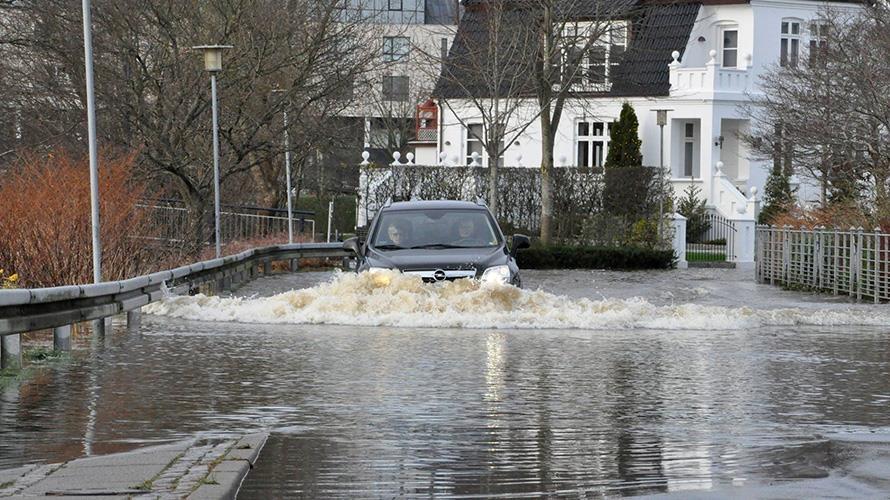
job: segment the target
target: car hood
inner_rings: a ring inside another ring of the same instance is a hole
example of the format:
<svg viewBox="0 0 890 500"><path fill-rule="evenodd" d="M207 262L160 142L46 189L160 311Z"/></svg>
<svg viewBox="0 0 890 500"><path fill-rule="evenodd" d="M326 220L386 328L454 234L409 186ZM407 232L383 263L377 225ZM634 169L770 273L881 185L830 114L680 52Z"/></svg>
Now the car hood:
<svg viewBox="0 0 890 500"><path fill-rule="evenodd" d="M396 268L403 271L409 270L462 269L484 269L494 265L505 264L509 257L502 246L491 248L443 249L418 249L412 250L378 251L370 248L367 257L367 264L371 267L381 267Z"/></svg>

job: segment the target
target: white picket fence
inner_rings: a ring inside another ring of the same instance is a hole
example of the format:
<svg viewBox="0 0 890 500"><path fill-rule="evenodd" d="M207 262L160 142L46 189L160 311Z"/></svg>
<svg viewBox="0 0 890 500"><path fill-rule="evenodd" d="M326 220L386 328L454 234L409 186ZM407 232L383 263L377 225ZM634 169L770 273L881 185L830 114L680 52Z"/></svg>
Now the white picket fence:
<svg viewBox="0 0 890 500"><path fill-rule="evenodd" d="M868 232L861 228L853 228L849 230L829 229L822 227L813 229L765 226L757 226L756 273L758 282L830 292L836 294L846 294L860 299L869 299L877 303L890 300L890 235L877 229Z"/></svg>

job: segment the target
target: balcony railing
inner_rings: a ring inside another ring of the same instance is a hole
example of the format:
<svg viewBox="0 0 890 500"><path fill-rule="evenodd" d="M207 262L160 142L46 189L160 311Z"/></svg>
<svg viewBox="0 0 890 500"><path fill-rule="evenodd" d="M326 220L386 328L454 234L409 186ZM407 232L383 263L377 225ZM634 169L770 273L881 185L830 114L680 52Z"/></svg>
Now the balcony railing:
<svg viewBox="0 0 890 500"><path fill-rule="evenodd" d="M740 94L745 94L752 91L752 78L748 69L724 68L720 67L716 60L716 51L711 50L711 59L705 67L685 68L676 58L670 65L670 94L677 97L699 94L731 93ZM680 55L675 52L676 56Z"/></svg>

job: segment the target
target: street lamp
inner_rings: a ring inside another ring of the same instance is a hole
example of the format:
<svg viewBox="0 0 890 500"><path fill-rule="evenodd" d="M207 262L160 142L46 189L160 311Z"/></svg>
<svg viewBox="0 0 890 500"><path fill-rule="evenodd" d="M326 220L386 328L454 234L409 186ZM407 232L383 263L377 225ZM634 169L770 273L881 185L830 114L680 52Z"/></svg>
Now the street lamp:
<svg viewBox="0 0 890 500"><path fill-rule="evenodd" d="M293 216L292 203L291 180L291 159L289 147L288 116L286 105L283 111L284 137L285 159L286 181L287 211L288 215L288 240L291 245L293 242ZM276 89L272 93L284 93L287 91Z"/></svg>
<svg viewBox="0 0 890 500"><path fill-rule="evenodd" d="M82 0L85 65L85 77L87 105L88 139L90 171L91 201L92 252L94 283L102 282L99 207L97 140L96 128L93 59L91 25L91 11L90 0Z"/></svg>
<svg viewBox="0 0 890 500"><path fill-rule="evenodd" d="M205 70L210 73L211 78L213 143L215 220L215 249L217 258L221 257L220 224L220 196L218 118L217 92L216 73L222 71L222 51L233 47L226 45L205 45L192 47L193 50L199 50L203 52Z"/></svg>
<svg viewBox="0 0 890 500"><path fill-rule="evenodd" d="M673 109L655 109L656 115L656 122L660 129L660 151L659 174L662 178L663 183L664 169L664 128L667 124L667 116L669 111ZM663 186L659 198L659 225L658 223L659 238L663 237L664 193Z"/></svg>

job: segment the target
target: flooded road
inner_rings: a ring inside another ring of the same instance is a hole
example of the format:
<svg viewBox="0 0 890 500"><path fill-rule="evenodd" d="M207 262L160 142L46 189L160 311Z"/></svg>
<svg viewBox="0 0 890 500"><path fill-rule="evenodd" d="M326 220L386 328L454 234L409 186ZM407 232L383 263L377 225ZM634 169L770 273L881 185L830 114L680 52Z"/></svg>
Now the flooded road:
<svg viewBox="0 0 890 500"><path fill-rule="evenodd" d="M103 345L85 346L70 359L0 393L0 469L35 461L59 461L90 453L105 453L191 436L269 429L273 434L238 498L324 497L613 495L751 492L771 482L805 484L822 495L881 496L890 488L875 471L890 470L890 306L854 305L844 298L798 294L752 283L749 273L721 270L692 270L685 272L525 272L528 292L515 296L496 291L462 290L445 308L434 305L450 292L372 287L357 294L364 317L343 301L328 301L314 288L301 294L226 302L186 299L144 317L141 336L115 332ZM303 273L253 282L237 295L265 297L330 281L329 273ZM381 315L374 307L399 307L416 312L409 325ZM472 321L472 306L486 313L485 320ZM338 318L354 325L331 325ZM209 322L207 317L240 321Z"/></svg>

